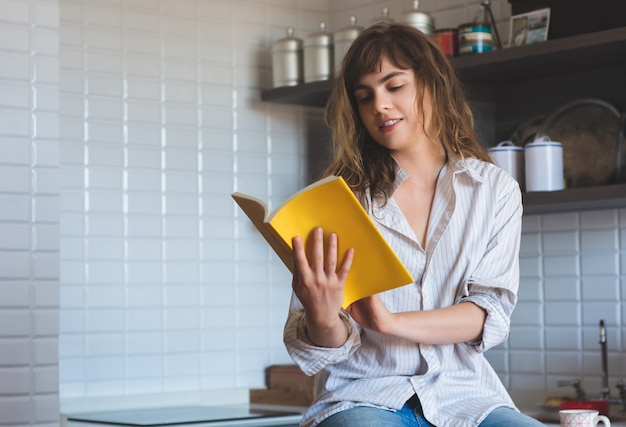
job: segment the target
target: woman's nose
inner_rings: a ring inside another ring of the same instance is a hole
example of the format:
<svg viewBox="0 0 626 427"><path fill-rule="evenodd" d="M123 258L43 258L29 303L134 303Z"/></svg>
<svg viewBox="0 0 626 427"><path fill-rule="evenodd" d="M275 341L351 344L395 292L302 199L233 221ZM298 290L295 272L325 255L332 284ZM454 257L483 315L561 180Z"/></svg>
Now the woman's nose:
<svg viewBox="0 0 626 427"><path fill-rule="evenodd" d="M374 105L376 110L379 111L385 111L389 109L390 107L390 103L389 98L383 95L378 95L374 97Z"/></svg>

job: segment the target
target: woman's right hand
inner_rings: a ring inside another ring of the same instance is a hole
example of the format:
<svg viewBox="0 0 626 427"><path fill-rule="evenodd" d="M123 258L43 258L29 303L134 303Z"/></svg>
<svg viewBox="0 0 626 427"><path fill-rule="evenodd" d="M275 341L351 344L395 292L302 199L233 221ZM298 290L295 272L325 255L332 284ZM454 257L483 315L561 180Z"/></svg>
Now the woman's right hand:
<svg viewBox="0 0 626 427"><path fill-rule="evenodd" d="M313 231L310 241L308 258L302 238L296 235L292 242L293 247L294 267L292 286L293 290L303 306L306 316L307 335L313 344L324 347L339 347L346 341L348 331L347 327L341 319L339 315L344 296L344 287L352 262L354 254L354 249L348 249L341 264L337 267L338 257L338 239L336 233L331 233L328 238L327 250L324 254L323 230L318 228Z"/></svg>

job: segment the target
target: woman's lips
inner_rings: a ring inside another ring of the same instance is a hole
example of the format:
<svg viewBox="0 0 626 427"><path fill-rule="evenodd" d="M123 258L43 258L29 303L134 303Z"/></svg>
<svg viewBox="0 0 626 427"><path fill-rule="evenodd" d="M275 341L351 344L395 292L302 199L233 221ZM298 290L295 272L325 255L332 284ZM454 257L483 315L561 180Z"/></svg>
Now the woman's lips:
<svg viewBox="0 0 626 427"><path fill-rule="evenodd" d="M389 119L384 121L380 126L379 124L379 129L383 132L388 132L392 130L401 120L402 119Z"/></svg>

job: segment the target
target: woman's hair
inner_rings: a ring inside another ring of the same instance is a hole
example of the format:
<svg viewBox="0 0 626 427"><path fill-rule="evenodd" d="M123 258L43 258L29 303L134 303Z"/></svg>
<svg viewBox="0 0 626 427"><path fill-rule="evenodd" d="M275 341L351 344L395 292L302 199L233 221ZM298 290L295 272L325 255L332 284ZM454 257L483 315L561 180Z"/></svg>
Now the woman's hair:
<svg viewBox="0 0 626 427"><path fill-rule="evenodd" d="M399 69L413 69L418 83L417 100L422 104L430 98L432 115L427 135L433 142L440 141L449 157L474 157L491 161L475 136L473 117L460 84L451 65L445 56L429 37L413 27L399 24L379 24L365 29L353 43L343 59L342 68L326 106L325 121L331 130L334 149L334 158L324 175L336 174L343 177L351 188L362 195L368 189L373 197L381 197L385 200L389 197L395 178L396 164L389 151L372 139L361 120L355 95L355 87L364 75L380 70L382 59L386 58ZM424 108L419 109L424 115Z"/></svg>

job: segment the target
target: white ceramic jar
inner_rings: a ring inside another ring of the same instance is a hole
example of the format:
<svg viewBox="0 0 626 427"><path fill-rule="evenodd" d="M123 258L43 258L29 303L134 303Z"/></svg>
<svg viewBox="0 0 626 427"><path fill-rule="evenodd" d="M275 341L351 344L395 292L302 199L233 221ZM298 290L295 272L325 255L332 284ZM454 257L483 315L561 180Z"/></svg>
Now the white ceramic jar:
<svg viewBox="0 0 626 427"><path fill-rule="evenodd" d="M526 191L555 191L564 189L563 148L560 142L551 141L549 138L544 136L537 139L533 142L526 144L524 148L525 158L525 169Z"/></svg>
<svg viewBox="0 0 626 427"><path fill-rule="evenodd" d="M516 146L510 141L502 141L497 146L489 148L488 152L495 164L508 173L519 183L521 189L525 188L524 152L524 147Z"/></svg>

